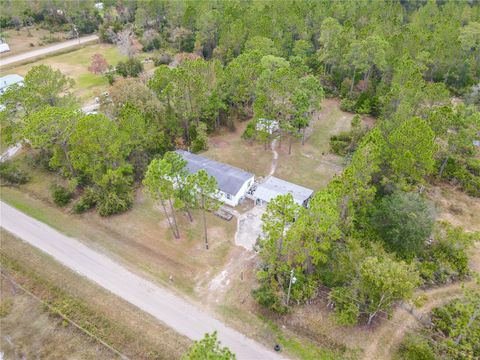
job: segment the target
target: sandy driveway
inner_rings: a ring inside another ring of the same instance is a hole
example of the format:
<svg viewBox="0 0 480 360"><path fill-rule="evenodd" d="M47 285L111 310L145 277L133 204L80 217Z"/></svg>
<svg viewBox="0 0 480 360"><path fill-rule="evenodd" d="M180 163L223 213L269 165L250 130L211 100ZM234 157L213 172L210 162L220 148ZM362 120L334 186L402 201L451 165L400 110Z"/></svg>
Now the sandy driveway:
<svg viewBox="0 0 480 360"><path fill-rule="evenodd" d="M8 231L51 256L55 259L79 274L95 282L106 289L150 314L183 335L195 340L202 338L206 332L218 331L218 336L223 345L227 346L236 354L238 359L258 360L281 359L285 358L224 324L208 313L203 311L167 290L156 285L131 272L105 255L100 253L32 218L0 201L0 225Z"/></svg>

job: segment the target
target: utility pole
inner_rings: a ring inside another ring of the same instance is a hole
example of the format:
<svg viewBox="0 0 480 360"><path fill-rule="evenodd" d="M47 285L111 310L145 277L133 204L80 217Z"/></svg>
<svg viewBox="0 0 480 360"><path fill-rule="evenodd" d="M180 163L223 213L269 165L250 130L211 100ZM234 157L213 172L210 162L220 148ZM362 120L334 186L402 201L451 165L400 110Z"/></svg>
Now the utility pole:
<svg viewBox="0 0 480 360"><path fill-rule="evenodd" d="M289 301L291 292L291 287L296 281L296 277L294 275L294 269L291 269L290 275L290 279L289 284L287 296L286 305L287 306L289 305Z"/></svg>

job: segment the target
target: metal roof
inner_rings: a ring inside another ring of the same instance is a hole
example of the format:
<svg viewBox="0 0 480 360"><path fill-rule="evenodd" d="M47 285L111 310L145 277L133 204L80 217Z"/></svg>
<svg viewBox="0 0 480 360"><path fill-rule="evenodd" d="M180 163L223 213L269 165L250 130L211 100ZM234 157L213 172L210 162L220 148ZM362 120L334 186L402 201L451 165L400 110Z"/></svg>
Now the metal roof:
<svg viewBox="0 0 480 360"><path fill-rule="evenodd" d="M0 89L5 89L14 84L25 81L23 80L25 79L21 76L16 74L10 74L0 78Z"/></svg>
<svg viewBox="0 0 480 360"><path fill-rule="evenodd" d="M297 185L275 177L268 177L266 181L258 185L253 196L266 202L269 202L273 199L279 195L285 195L289 193L293 196L295 202L300 205L303 205L305 201L313 194L313 190Z"/></svg>
<svg viewBox="0 0 480 360"><path fill-rule="evenodd" d="M232 195L236 195L243 185L247 181L254 177L254 174L247 172L235 167L209 159L205 157L182 150L176 150L177 153L181 155L187 162L187 169L190 173L194 173L202 169L204 169L210 176L214 176L217 181L217 185L219 190Z"/></svg>

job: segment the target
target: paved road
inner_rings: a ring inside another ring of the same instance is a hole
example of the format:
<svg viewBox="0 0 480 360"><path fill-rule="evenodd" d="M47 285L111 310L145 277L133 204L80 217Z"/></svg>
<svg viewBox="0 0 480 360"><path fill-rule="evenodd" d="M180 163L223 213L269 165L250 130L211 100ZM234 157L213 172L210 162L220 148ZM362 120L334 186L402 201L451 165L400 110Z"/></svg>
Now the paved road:
<svg viewBox="0 0 480 360"><path fill-rule="evenodd" d="M202 338L205 333L217 330L222 343L236 353L238 359L257 360L281 359L285 358L227 326L210 315L170 292L134 274L105 255L93 250L74 239L66 236L0 201L0 225L8 231L51 256L66 266L96 283L155 317L181 334L195 340Z"/></svg>
<svg viewBox="0 0 480 360"><path fill-rule="evenodd" d="M5 57L2 56L0 59L0 66L5 66L13 63L22 61L41 56L71 47L77 46L77 45L98 40L98 35L91 35L89 36L81 37L80 39L76 39L67 41L57 44L17 55L13 56Z"/></svg>

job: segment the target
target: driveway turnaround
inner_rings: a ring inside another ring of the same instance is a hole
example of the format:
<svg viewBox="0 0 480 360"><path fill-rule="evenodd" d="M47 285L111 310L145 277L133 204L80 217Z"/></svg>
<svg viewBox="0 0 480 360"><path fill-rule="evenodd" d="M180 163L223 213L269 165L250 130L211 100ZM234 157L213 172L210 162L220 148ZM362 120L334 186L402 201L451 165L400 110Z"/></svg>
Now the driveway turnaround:
<svg viewBox="0 0 480 360"><path fill-rule="evenodd" d="M98 35L92 35L90 36L86 36L78 39L70 40L57 44L17 55L6 57L1 56L0 61L0 66L5 66L14 63L27 60L41 56L43 56L53 52L55 52L71 47L78 46L78 45L98 40Z"/></svg>
<svg viewBox="0 0 480 360"><path fill-rule="evenodd" d="M254 360L287 359L280 355L227 326L208 313L196 307L180 297L165 289L158 286L131 272L105 255L90 248L78 241L63 234L0 201L0 226L30 244L48 254L64 265L155 317L179 333L195 340L201 339L206 332L218 331L218 337L222 344L228 347L236 354L238 359Z"/></svg>

